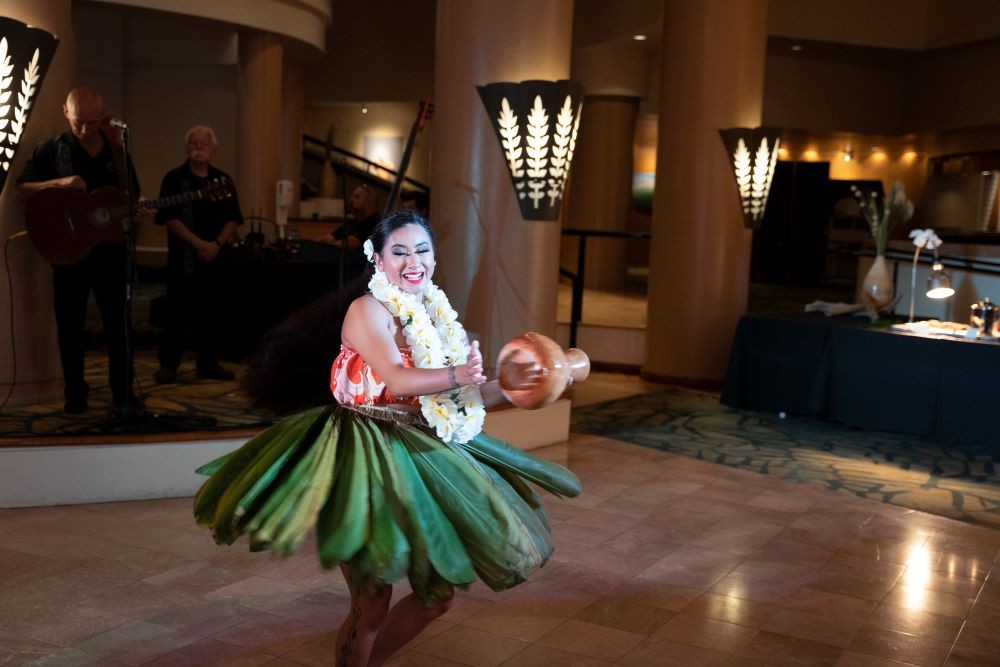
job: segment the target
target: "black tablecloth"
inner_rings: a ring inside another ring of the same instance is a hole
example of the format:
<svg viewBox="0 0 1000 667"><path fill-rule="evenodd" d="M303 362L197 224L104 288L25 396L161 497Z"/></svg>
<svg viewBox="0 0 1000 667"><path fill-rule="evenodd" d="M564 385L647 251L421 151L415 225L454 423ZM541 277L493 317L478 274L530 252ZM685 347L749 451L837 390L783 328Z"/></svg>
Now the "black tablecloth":
<svg viewBox="0 0 1000 667"><path fill-rule="evenodd" d="M863 318L810 315L794 316L744 316L738 325L721 402L733 407L819 416L852 426L908 433L948 441L1000 446L999 430L994 417L1000 397L1000 344L970 340L931 338L873 328Z"/></svg>
<svg viewBox="0 0 1000 667"><path fill-rule="evenodd" d="M223 338L224 357L240 361L254 351L261 335L294 311L338 287L339 267L338 262L315 262L237 259L231 262L230 286L231 296L224 306L226 313Z"/></svg>

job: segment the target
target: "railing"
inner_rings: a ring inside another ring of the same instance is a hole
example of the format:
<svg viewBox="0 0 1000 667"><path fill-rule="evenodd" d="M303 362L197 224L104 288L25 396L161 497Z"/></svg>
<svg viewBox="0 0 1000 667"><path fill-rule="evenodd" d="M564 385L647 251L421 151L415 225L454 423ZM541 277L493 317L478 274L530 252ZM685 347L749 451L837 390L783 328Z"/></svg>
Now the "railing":
<svg viewBox="0 0 1000 667"><path fill-rule="evenodd" d="M579 237L577 257L577 269L575 273L560 267L560 274L571 281L572 292L569 344L570 348L576 346L578 326L582 318L583 287L584 283L587 241L588 237L636 239L649 240L652 234L646 232L638 232L580 229L569 228L561 230L562 236L574 236Z"/></svg>
<svg viewBox="0 0 1000 667"><path fill-rule="evenodd" d="M390 175L391 180L396 177L397 172L350 151L336 146L330 146L331 151L342 157L331 165L336 169L346 171L363 181L379 186L387 190L391 187L392 181L372 174L369 170L375 169ZM325 141L309 135L303 135L303 156L309 159L321 162L325 161L325 156L327 145ZM427 184L408 177L404 177L404 182L416 189L429 193L430 188ZM347 158L360 162L363 168L356 167L347 162Z"/></svg>
<svg viewBox="0 0 1000 667"><path fill-rule="evenodd" d="M1000 261L980 260L958 257L950 255L938 254L937 260L947 268L958 269L977 274L1000 276ZM892 277L894 286L899 284L899 269L901 264L905 267L912 267L913 259L912 253L899 250L886 249L885 258L893 262ZM853 255L857 257L875 257L877 253L871 248L861 250L839 251L831 251L837 254ZM933 251L924 250L918 258L918 264L931 264L935 261Z"/></svg>
<svg viewBox="0 0 1000 667"><path fill-rule="evenodd" d="M943 254L939 254L936 260L946 267L960 269L973 273L989 275L1000 275L1000 261L993 261L981 259L972 259ZM886 250L885 254L886 260L894 260L897 264L902 263L907 266L911 266L913 261L913 253L899 250ZM917 263L924 264L931 264L935 261L933 251L923 250ZM871 249L856 251L849 252L858 256L873 257L877 254Z"/></svg>

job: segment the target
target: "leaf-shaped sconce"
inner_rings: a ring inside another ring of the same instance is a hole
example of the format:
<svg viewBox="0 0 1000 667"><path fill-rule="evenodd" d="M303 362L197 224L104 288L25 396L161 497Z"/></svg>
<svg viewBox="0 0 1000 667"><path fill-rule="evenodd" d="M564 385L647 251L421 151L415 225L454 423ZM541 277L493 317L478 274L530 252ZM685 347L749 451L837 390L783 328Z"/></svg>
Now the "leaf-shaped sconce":
<svg viewBox="0 0 1000 667"><path fill-rule="evenodd" d="M15 19L0 17L0 155L4 158L0 163L0 193L3 189L30 114L33 102L37 95L58 43L57 37L42 29L30 26Z"/></svg>
<svg viewBox="0 0 1000 667"><path fill-rule="evenodd" d="M739 198L745 226L754 229L759 229L763 220L770 188L776 166L779 145L780 129L771 127L739 128L720 129L719 133L725 145L737 185Z"/></svg>
<svg viewBox="0 0 1000 667"><path fill-rule="evenodd" d="M572 161L579 124L584 89L579 83L567 80L553 81L528 80L519 83L507 82L495 83L477 87L503 151L523 218L527 220L557 220Z"/></svg>

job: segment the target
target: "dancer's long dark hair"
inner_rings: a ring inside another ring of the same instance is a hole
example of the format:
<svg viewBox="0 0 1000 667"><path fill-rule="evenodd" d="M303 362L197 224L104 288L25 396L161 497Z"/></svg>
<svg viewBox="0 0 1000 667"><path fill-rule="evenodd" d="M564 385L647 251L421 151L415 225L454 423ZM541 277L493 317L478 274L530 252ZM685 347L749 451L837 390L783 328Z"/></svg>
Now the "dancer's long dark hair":
<svg viewBox="0 0 1000 667"><path fill-rule="evenodd" d="M375 269L370 264L364 273L338 291L321 297L291 315L278 325L264 334L241 379L241 388L255 407L267 408L279 415L332 402L329 384L331 366L339 351L343 321L350 304L368 291L367 285ZM408 224L423 226L434 245L433 233L426 219L414 211L399 211L384 218L376 225L371 238L376 251L381 255L386 241L393 232Z"/></svg>

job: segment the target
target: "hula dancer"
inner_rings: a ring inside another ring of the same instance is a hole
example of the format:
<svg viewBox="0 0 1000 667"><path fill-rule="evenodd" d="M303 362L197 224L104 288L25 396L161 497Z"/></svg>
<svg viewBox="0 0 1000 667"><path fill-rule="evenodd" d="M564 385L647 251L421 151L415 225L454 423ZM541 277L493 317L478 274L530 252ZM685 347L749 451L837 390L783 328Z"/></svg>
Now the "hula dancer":
<svg viewBox="0 0 1000 667"><path fill-rule="evenodd" d="M465 587L478 579L497 591L519 584L546 562L553 549L547 514L529 481L559 496L576 496L580 490L579 480L569 471L481 433L486 406L505 400L496 381L487 381L477 342L470 343L444 293L431 282L435 266L434 238L424 217L404 210L381 220L364 249L373 266L362 281L300 314L267 337L243 384L256 402L286 411L317 405L287 417L229 455L198 470L210 476L195 499L196 520L212 529L217 543L231 544L243 533L249 536L251 549L293 554L314 527L323 568L341 567L351 591L353 606L337 637L336 665L380 665L450 607L456 587ZM413 592L389 608L393 583L407 577ZM316 380L317 359L325 359L318 368L332 368L329 379Z"/></svg>

